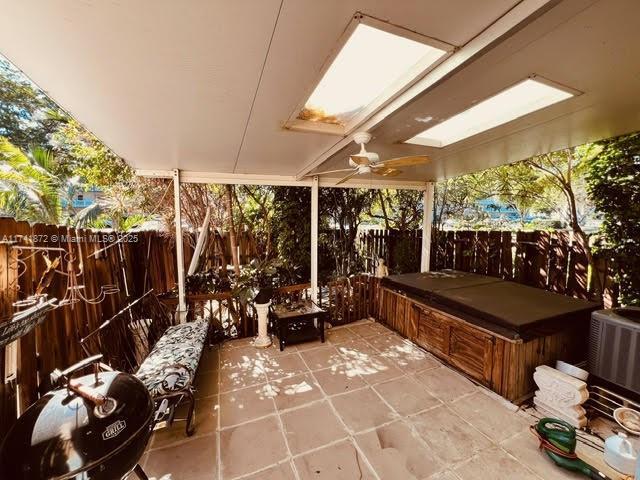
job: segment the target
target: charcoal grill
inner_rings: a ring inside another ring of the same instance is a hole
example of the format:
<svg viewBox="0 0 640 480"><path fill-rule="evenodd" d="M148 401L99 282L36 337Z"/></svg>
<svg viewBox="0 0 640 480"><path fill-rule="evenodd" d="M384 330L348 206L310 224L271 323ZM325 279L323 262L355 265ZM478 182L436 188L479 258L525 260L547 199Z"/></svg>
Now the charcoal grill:
<svg viewBox="0 0 640 480"><path fill-rule="evenodd" d="M0 478L15 480L120 480L133 471L143 480L148 479L138 464L151 435L154 423L154 404L145 386L132 375L115 371L99 371L100 354L79 362L63 372L57 371L51 377L63 386L46 394L25 411L8 433L0 449ZM91 366L95 369L93 374L74 378L76 372Z"/></svg>

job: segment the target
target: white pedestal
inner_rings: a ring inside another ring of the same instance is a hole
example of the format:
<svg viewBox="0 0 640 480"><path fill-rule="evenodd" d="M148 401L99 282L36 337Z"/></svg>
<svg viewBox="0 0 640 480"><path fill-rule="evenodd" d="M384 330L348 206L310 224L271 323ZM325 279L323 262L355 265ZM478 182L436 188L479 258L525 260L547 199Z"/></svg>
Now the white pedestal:
<svg viewBox="0 0 640 480"><path fill-rule="evenodd" d="M255 304L255 306L258 318L258 336L254 339L253 345L258 348L264 348L268 347L273 343L267 331L268 329L268 317L269 307L271 302L263 304Z"/></svg>

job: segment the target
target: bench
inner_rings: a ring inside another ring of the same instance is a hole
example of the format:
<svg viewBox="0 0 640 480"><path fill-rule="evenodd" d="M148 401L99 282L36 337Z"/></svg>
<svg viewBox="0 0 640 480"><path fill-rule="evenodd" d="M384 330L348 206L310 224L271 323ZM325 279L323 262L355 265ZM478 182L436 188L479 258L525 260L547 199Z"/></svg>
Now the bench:
<svg viewBox="0 0 640 480"><path fill-rule="evenodd" d="M197 320L180 324L175 313L164 306L153 293L149 291L128 305L79 341L87 355L102 354L107 368L126 372L134 375L141 380L151 394L158 410L167 411L164 415L170 425L174 421L175 408L185 400L188 404L188 413L186 419L186 433L189 437L194 433L193 416L195 404L193 382L205 346L208 342L209 334L209 321Z"/></svg>

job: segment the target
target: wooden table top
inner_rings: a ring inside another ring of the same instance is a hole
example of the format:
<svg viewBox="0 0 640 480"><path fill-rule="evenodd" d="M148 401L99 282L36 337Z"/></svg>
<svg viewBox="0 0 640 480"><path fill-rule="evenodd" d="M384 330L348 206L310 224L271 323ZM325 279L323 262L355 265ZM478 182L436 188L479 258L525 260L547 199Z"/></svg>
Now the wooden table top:
<svg viewBox="0 0 640 480"><path fill-rule="evenodd" d="M300 316L326 313L326 311L318 306L310 300L303 300L305 301L295 302L291 304L278 304L273 307L273 313L279 318L291 318Z"/></svg>

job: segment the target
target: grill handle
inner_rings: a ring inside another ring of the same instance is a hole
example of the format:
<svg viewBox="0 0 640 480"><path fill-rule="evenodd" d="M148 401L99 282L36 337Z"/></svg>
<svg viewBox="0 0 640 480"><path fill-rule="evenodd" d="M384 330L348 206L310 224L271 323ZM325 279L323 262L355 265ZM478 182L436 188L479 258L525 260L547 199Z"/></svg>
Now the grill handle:
<svg viewBox="0 0 640 480"><path fill-rule="evenodd" d="M62 371L58 369L54 370L50 376L52 384L57 385L62 381L66 381L66 385L69 390L92 403L98 407L103 406L107 400L105 396L97 392L92 388L73 381L73 375L78 371L94 365L96 383L98 380L98 369L99 363L103 357L101 353L82 360Z"/></svg>

